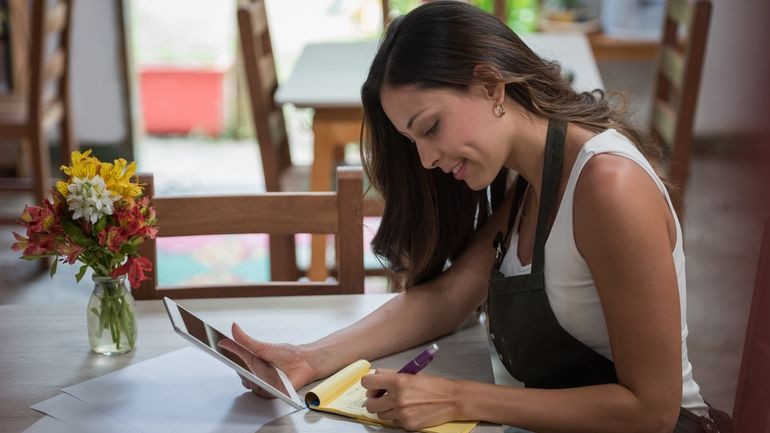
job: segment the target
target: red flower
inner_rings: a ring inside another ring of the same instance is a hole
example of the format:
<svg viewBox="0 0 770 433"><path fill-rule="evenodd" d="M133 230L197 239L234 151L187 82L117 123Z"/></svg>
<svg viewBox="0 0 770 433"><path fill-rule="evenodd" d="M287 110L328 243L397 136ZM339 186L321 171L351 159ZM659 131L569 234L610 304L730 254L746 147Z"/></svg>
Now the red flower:
<svg viewBox="0 0 770 433"><path fill-rule="evenodd" d="M56 212L56 209L50 201L45 200L42 206L26 206L21 216L21 220L28 229L34 232L40 233L52 231L52 230L59 221L59 216Z"/></svg>
<svg viewBox="0 0 770 433"><path fill-rule="evenodd" d="M11 247L12 250L17 252L25 250L29 245L29 239L13 231L13 235L17 242L13 243Z"/></svg>
<svg viewBox="0 0 770 433"><path fill-rule="evenodd" d="M117 227L112 226L105 230L98 233L99 244L106 247L113 252L119 252L122 246L128 239L124 231Z"/></svg>
<svg viewBox="0 0 770 433"><path fill-rule="evenodd" d="M65 263L74 264L77 260L79 256L85 249L79 245L72 243L63 243L58 246L57 251L58 255L66 256Z"/></svg>
<svg viewBox="0 0 770 433"><path fill-rule="evenodd" d="M46 255L55 250L56 238L56 234L47 234L28 231L27 234L30 237L25 241L17 237L18 240L20 240L19 244L24 244L23 256L35 256Z"/></svg>
<svg viewBox="0 0 770 433"><path fill-rule="evenodd" d="M141 282L148 278L144 273L152 270L152 263L147 259L143 257L129 257L126 263L112 271L111 277L115 278L128 273L128 278L131 285L134 288L138 287Z"/></svg>
<svg viewBox="0 0 770 433"><path fill-rule="evenodd" d="M146 226L141 229L141 230L139 234L144 238L155 239L158 231L157 227L150 226Z"/></svg>
<svg viewBox="0 0 770 433"><path fill-rule="evenodd" d="M124 230L127 237L130 237L134 235L142 228L143 220L139 209L136 205L132 205L118 210L115 215L119 226Z"/></svg>

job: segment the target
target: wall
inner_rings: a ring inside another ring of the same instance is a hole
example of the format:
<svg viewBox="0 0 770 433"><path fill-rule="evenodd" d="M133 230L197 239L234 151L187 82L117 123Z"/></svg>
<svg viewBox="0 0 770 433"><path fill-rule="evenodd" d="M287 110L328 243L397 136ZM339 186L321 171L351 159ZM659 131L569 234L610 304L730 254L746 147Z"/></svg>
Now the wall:
<svg viewBox="0 0 770 433"><path fill-rule="evenodd" d="M126 140L127 133L124 123L124 109L125 101L122 97L118 31L116 16L118 9L118 0L80 0L75 3L73 14L73 23L71 68L72 78L71 83L76 135L82 144L117 144Z"/></svg>
<svg viewBox="0 0 770 433"><path fill-rule="evenodd" d="M767 61L759 61L768 57L765 41L770 40L770 31L763 21L770 16L770 2L762 0L749 0L738 2L727 0L713 0L712 18L708 41L695 126L695 133L697 137L722 136L756 130L763 112L762 92L757 91L759 85L765 81L770 74ZM646 125L649 115L652 92L654 66L653 62L600 62L599 67L607 89L626 91L630 96L637 124Z"/></svg>
<svg viewBox="0 0 770 433"><path fill-rule="evenodd" d="M727 0L714 0L714 5L695 128L697 136L722 136L753 129L761 112L761 93L755 87L770 75L766 61L763 66L758 59L767 57L765 45L759 41L770 40L770 30L762 24L770 9L770 2L762 0L745 0L738 2ZM81 0L76 3L73 51L73 96L76 119L76 133L83 143L116 143L125 139L126 133L122 120L124 104L121 93L115 16L118 0ZM601 62L599 66L607 89L623 90L629 94L638 124L646 125L651 95L653 64L644 62Z"/></svg>

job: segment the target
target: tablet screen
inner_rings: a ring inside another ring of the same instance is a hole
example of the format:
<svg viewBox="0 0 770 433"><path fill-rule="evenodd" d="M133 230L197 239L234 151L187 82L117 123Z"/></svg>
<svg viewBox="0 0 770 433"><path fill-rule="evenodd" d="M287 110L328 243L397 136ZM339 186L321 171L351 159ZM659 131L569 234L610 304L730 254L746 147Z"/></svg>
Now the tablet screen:
<svg viewBox="0 0 770 433"><path fill-rule="evenodd" d="M287 392L269 385L268 378L260 377L254 374L239 356L219 347L218 343L223 340L228 340L239 346L243 347L229 337L208 324L184 308L167 298L164 298L164 303L175 330L195 345L211 354L216 354L218 359L233 368L252 382L284 401L302 405L287 378L280 370L275 369L285 388L293 392Z"/></svg>

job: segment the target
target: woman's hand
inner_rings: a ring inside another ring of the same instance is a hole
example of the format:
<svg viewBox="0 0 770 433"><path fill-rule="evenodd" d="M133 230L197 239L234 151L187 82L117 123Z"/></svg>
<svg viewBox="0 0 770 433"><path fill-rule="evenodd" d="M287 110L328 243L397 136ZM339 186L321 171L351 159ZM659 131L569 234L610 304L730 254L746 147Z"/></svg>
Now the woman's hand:
<svg viewBox="0 0 770 433"><path fill-rule="evenodd" d="M413 375L407 374L398 374L393 370L377 369L375 374L370 374L363 377L361 383L367 390L365 408L371 413L376 413L380 419L393 421L397 425L407 430L418 430L425 427L433 426L460 419L458 383L447 379L435 376L422 374ZM382 389L386 390L386 394L378 398L374 396Z"/></svg>
<svg viewBox="0 0 770 433"><path fill-rule="evenodd" d="M228 340L220 340L219 346L241 359L255 375L261 378L274 387L286 393L286 391L275 369L271 365L281 369L287 376L296 390L315 379L316 373L309 355L302 347L288 344L278 344L268 343L256 340L246 334L237 324L233 323L232 328L233 339L248 351ZM275 398L251 382L241 377L244 388L251 389L254 394L264 398Z"/></svg>

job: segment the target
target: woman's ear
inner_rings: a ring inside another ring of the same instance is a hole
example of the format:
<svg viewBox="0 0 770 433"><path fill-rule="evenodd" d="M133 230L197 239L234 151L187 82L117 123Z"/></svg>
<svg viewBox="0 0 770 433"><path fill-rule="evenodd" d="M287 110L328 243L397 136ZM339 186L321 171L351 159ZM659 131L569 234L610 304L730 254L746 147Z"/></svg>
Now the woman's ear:
<svg viewBox="0 0 770 433"><path fill-rule="evenodd" d="M474 67L474 80L484 87L484 95L496 105L502 105L505 99L505 84L503 81L502 75L498 69L495 66L487 64L479 64Z"/></svg>

